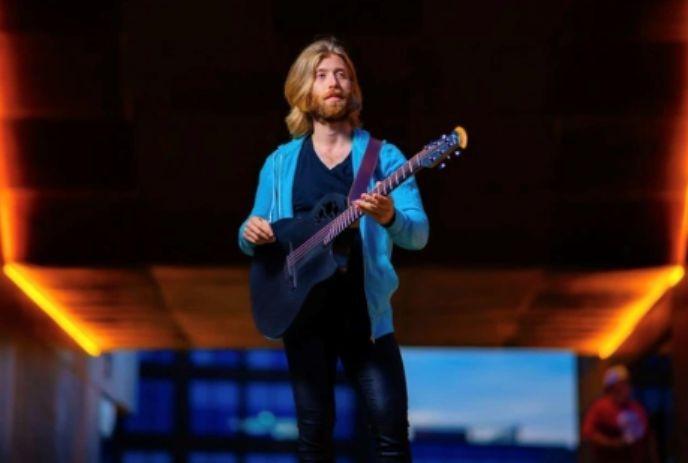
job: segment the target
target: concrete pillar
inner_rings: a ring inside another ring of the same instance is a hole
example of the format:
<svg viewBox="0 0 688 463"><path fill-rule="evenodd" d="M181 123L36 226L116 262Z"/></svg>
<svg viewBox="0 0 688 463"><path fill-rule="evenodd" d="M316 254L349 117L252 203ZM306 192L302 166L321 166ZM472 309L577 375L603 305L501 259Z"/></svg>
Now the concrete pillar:
<svg viewBox="0 0 688 463"><path fill-rule="evenodd" d="M5 339L0 339L0 461L9 461L10 444L12 437L12 421L14 397L14 373L15 363L13 346Z"/></svg>

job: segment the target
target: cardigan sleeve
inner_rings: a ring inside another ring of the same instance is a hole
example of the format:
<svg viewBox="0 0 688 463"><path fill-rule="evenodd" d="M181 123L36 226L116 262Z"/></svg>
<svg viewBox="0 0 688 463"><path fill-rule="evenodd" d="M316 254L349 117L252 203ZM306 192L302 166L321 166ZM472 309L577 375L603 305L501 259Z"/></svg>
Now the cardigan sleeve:
<svg viewBox="0 0 688 463"><path fill-rule="evenodd" d="M393 222L386 229L394 244L409 250L418 250L423 248L427 243L429 235L429 222L423 206L419 190L415 179L412 175L389 194L394 201L395 215ZM380 169L384 179L390 175L408 160L394 144L384 143L380 152Z"/></svg>
<svg viewBox="0 0 688 463"><path fill-rule="evenodd" d="M258 183L253 206L251 211L239 228L238 235L238 241L239 247L244 254L251 256L253 255L255 245L251 243L243 237L244 230L250 217L258 216L268 220L270 209L272 206L274 182L274 171L273 166L275 153L273 152L265 161L260 171Z"/></svg>

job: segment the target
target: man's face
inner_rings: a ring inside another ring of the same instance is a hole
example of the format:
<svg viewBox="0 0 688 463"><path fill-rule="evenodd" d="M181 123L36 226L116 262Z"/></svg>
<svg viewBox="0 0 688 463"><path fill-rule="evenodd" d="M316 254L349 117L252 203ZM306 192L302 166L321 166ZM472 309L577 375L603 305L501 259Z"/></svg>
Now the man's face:
<svg viewBox="0 0 688 463"><path fill-rule="evenodd" d="M313 115L317 118L329 122L339 121L347 118L351 110L351 79L350 72L344 60L336 54L332 54L322 60L316 68L311 94Z"/></svg>
<svg viewBox="0 0 688 463"><path fill-rule="evenodd" d="M624 404L630 400L631 396L631 389L630 384L626 381L621 381L609 387L609 391L615 401L620 404Z"/></svg>

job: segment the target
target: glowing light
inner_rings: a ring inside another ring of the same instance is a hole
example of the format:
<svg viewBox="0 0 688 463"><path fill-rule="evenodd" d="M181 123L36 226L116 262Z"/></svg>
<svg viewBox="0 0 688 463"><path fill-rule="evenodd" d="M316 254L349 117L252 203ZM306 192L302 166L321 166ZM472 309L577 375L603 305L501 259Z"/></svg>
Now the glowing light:
<svg viewBox="0 0 688 463"><path fill-rule="evenodd" d="M677 239L676 240L676 253L675 258L677 263L683 264L686 260L687 256L688 224L688 160L686 155L688 154L688 136L686 133L685 116L688 112L688 68L688 61L684 56L682 61L684 68L683 97L680 107L680 115L683 117L677 117L677 123L675 131L675 139L673 144L675 147L675 157L682 161L681 178L684 190L683 204L681 213ZM684 42L688 37L685 32L688 19L688 3L684 3L683 8L679 11L672 11L673 16L681 18L674 23L680 26L675 29L679 36L673 38Z"/></svg>
<svg viewBox="0 0 688 463"><path fill-rule="evenodd" d="M69 335L89 354L93 356L99 356L101 351L95 342L71 319L66 315L67 311L61 307L44 293L41 288L22 273L18 266L11 264L6 264L3 268L4 273L35 303Z"/></svg>
<svg viewBox="0 0 688 463"><path fill-rule="evenodd" d="M15 245L12 239L13 235L11 232L11 222L8 204L8 194L6 189L2 188L0 191L0 234L2 250L2 255L5 261L12 261L14 257L12 253L15 248Z"/></svg>
<svg viewBox="0 0 688 463"><path fill-rule="evenodd" d="M598 352L600 358L605 359L611 356L633 331L639 322L645 315L669 289L677 284L683 277L685 273L683 266L675 266L655 282L651 288L643 297L636 301L626 309L617 326L606 338L603 342Z"/></svg>
<svg viewBox="0 0 688 463"><path fill-rule="evenodd" d="M680 225L678 237L677 242L677 248L675 260L679 262L685 261L686 253L686 242L688 226L688 209L686 206L688 203L688 187L684 196L684 203L682 216L682 220Z"/></svg>
<svg viewBox="0 0 688 463"><path fill-rule="evenodd" d="M100 355L101 351L94 341L69 316L68 311L52 300L40 286L21 271L14 262L23 254L25 244L20 240L24 236L16 228L18 221L16 220L17 208L15 192L11 188L12 182L10 177L12 172L11 160L16 159L12 135L6 122L18 113L12 97L16 94L16 86L11 64L11 42L4 33L0 32L0 242L2 258L5 263L3 267L4 274L78 344L90 355L95 356Z"/></svg>
<svg viewBox="0 0 688 463"><path fill-rule="evenodd" d="M5 120L0 120L0 235L0 243L2 246L2 256L5 262L11 262L16 260L21 244L17 241L18 231L16 228L17 220L16 198L10 186L12 183L12 170L10 166L12 158L14 159L14 147L11 130Z"/></svg>

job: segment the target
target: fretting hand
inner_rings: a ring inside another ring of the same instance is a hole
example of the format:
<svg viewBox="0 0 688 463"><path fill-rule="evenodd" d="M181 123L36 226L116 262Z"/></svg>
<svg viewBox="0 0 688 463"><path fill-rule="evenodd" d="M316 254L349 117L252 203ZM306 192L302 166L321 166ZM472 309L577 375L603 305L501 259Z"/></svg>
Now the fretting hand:
<svg viewBox="0 0 688 463"><path fill-rule="evenodd" d="M360 199L353 202L356 207L363 212L371 216L375 220L382 225L388 225L390 221L394 218L394 203L392 198L378 193L369 194L367 193L363 193ZM377 182L376 187L380 185L380 182Z"/></svg>

